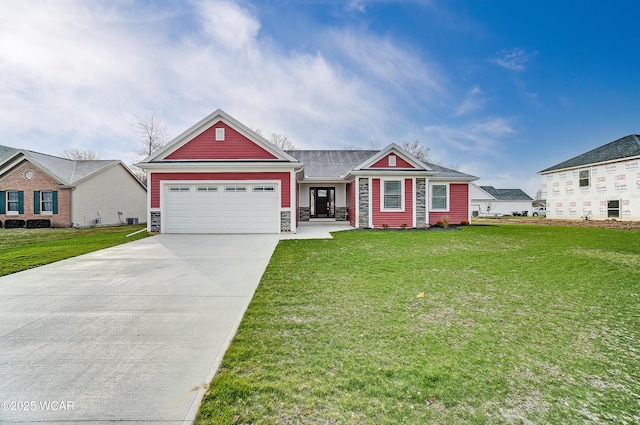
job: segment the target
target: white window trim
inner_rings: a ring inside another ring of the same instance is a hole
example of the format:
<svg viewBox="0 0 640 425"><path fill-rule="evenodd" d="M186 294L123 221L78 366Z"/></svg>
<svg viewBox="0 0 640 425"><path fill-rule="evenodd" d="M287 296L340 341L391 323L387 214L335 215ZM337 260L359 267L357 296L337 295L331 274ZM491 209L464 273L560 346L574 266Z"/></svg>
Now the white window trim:
<svg viewBox="0 0 640 425"><path fill-rule="evenodd" d="M443 183L433 182L435 183L430 183L429 188L429 192L428 196L429 202L429 211L438 212L449 212L450 208L450 183ZM433 202L433 186L445 186L446 194L446 207L443 209L438 208L434 208L432 204Z"/></svg>
<svg viewBox="0 0 640 425"><path fill-rule="evenodd" d="M405 178L380 178L380 212L405 212ZM400 194L401 198L401 208L385 208L384 204L385 192L385 181L401 181L401 190Z"/></svg>
<svg viewBox="0 0 640 425"><path fill-rule="evenodd" d="M587 187L591 187L591 170L589 169L583 169L578 171L578 187L580 188ZM588 174L587 180L588 184L585 186L583 186L580 184L582 179L580 177L580 173L584 171L586 171Z"/></svg>

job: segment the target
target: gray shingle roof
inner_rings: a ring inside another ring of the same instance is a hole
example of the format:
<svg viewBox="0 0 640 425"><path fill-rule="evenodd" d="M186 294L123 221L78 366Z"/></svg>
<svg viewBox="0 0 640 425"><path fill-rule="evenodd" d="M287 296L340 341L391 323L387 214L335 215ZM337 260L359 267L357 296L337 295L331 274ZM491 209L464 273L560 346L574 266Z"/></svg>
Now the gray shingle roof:
<svg viewBox="0 0 640 425"><path fill-rule="evenodd" d="M450 169L440 165L424 162L428 167L437 172L438 173L432 177L435 179L464 179L477 180L478 177L457 171L457 170Z"/></svg>
<svg viewBox="0 0 640 425"><path fill-rule="evenodd" d="M354 168L373 156L380 151L374 150L290 150L285 152L304 164L304 173L306 178L339 178L343 177Z"/></svg>
<svg viewBox="0 0 640 425"><path fill-rule="evenodd" d="M62 183L66 185L72 185L81 180L93 174L120 162L119 160L72 160L27 150L14 148L0 145L0 164L20 153L31 162L46 171Z"/></svg>
<svg viewBox="0 0 640 425"><path fill-rule="evenodd" d="M342 178L356 167L380 152L379 150L289 150L285 152L299 161L304 164L304 170L305 178L324 178L331 179ZM476 177L463 173L439 165L428 163L424 164L437 173L433 178L453 178L476 179Z"/></svg>
<svg viewBox="0 0 640 425"><path fill-rule="evenodd" d="M520 189L497 189L492 186L478 186L483 190L492 196L497 200L510 201L533 201L533 199L523 191Z"/></svg>
<svg viewBox="0 0 640 425"><path fill-rule="evenodd" d="M606 162L629 157L640 156L640 135L629 135L587 152L543 170L540 173L569 168L577 167L597 163Z"/></svg>

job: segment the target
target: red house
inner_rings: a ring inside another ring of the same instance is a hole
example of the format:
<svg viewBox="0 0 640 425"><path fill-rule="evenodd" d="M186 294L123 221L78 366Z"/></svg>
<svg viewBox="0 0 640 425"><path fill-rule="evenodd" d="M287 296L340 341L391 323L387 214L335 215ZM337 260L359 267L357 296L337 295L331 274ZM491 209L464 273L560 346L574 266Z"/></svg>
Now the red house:
<svg viewBox="0 0 640 425"><path fill-rule="evenodd" d="M283 151L221 110L217 110L184 132L138 165L147 170L149 218L148 231L168 233L264 233L295 232L300 221L326 220L345 221L358 228L424 228L446 216L452 225L470 219L469 183L477 177L432 164L423 163L394 143L381 150L301 150Z"/></svg>

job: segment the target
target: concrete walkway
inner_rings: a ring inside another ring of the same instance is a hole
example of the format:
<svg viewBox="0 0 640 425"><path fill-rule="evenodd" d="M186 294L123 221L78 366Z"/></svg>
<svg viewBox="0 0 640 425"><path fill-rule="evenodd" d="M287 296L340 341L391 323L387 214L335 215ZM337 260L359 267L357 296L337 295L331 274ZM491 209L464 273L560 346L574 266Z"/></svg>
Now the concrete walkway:
<svg viewBox="0 0 640 425"><path fill-rule="evenodd" d="M349 222L323 221L311 221L309 222L300 222L297 229L297 233L294 234L290 233L282 233L279 238L283 240L290 239L332 239L330 232L334 232L350 230L354 230L354 228L350 226Z"/></svg>
<svg viewBox="0 0 640 425"><path fill-rule="evenodd" d="M250 301L278 241L278 235L160 235L0 278L0 423L105 424L124 421L128 424L189 424L195 416L206 385L211 379Z"/></svg>

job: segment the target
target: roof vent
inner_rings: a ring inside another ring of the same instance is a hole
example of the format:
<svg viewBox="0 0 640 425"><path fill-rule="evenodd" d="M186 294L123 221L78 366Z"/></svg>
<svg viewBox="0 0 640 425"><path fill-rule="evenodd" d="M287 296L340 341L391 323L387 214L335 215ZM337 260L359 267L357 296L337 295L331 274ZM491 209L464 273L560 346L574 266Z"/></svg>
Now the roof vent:
<svg viewBox="0 0 640 425"><path fill-rule="evenodd" d="M224 141L225 139L225 129L223 128L216 128L215 131L215 140L218 141Z"/></svg>

